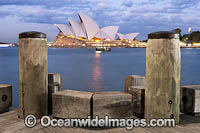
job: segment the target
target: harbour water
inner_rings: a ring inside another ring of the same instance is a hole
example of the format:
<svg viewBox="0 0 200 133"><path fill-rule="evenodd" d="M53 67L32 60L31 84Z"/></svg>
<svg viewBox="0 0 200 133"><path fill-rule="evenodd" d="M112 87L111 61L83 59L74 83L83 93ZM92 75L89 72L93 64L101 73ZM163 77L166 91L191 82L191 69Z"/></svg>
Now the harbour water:
<svg viewBox="0 0 200 133"><path fill-rule="evenodd" d="M49 73L61 73L63 80L63 89L68 89L90 91L124 91L124 80L127 75L145 75L145 56L146 48L112 48L112 52L104 52L100 54L95 53L95 49L84 49L74 48L68 49L50 48L48 52L48 69ZM11 84L13 87L13 107L16 108L18 107L19 95L19 88L18 81L19 83L18 72L18 48L0 48L0 84ZM199 79L200 71L200 49L181 49L181 57L182 55L181 64L181 85L200 84L200 77Z"/></svg>

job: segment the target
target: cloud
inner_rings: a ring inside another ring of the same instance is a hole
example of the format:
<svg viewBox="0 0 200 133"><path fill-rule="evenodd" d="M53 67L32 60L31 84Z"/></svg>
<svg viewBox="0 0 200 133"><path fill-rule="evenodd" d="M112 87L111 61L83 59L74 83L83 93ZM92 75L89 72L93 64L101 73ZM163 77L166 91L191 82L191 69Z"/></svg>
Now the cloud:
<svg viewBox="0 0 200 133"><path fill-rule="evenodd" d="M53 24L58 23L67 24L67 19L72 18L78 20L77 12L82 12L88 15L94 19L100 27L111 25L119 25L120 27L119 32L125 33L132 32L141 32L139 39L145 39L148 33L160 30L170 30L174 28L178 27L182 28L185 33L189 25L195 30L199 30L200 24L200 16L199 12L200 8L200 2L196 0L135 0L120 0L116 1L108 0L54 0L8 0L6 1L0 1L0 19L1 23L0 28L8 24L3 24L9 18L13 18L12 21L17 23L19 27L23 27L23 25L32 25L33 24L42 26L47 25L55 29ZM52 30L47 32L53 36L56 33L51 33L57 30ZM0 30L0 34L3 35L5 31ZM13 30L11 29L5 32L10 32ZM54 38L50 39L53 40Z"/></svg>
<svg viewBox="0 0 200 133"><path fill-rule="evenodd" d="M126 6L127 7L132 7L133 3L131 0L127 0L123 2L122 5Z"/></svg>
<svg viewBox="0 0 200 133"><path fill-rule="evenodd" d="M18 34L22 32L29 31L38 31L43 32L47 34L47 37L48 41L54 41L58 32L56 27L51 25L51 24L32 23L30 23L22 22L19 17L15 16L9 17L11 16L6 16L8 17L0 18L0 29L1 27L0 34L0 40L3 42L18 42Z"/></svg>

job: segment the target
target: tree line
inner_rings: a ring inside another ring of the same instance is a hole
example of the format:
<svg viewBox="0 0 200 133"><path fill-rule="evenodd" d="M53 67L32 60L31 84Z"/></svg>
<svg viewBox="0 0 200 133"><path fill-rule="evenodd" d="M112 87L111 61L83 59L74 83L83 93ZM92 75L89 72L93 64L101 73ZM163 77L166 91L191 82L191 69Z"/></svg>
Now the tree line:
<svg viewBox="0 0 200 133"><path fill-rule="evenodd" d="M173 30L175 32L179 34L179 36L180 40L185 42L189 41L196 42L200 42L200 31L194 31L188 34L181 35L181 31L182 32L180 28L177 28Z"/></svg>

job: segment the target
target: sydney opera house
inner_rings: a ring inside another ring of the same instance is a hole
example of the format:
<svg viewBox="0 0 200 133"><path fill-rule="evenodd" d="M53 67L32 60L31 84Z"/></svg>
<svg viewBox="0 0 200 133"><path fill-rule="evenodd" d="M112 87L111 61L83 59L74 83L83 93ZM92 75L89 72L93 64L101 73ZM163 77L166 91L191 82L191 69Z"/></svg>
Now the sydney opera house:
<svg viewBox="0 0 200 133"><path fill-rule="evenodd" d="M137 42L136 37L139 33L134 33L124 34L118 33L119 26L108 26L101 28L99 27L93 19L86 15L82 13L78 13L78 18L79 16L80 21L76 21L72 19L68 19L68 25L62 24L54 24L58 27L59 33L56 37L56 39L54 43L54 46L67 47L96 47L100 46L117 47L128 47L132 46Z"/></svg>

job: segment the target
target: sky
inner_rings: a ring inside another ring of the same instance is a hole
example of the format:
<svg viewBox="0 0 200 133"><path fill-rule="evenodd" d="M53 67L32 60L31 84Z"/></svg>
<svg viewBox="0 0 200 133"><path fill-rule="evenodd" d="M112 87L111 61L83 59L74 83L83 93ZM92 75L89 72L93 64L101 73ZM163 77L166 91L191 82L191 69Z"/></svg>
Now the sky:
<svg viewBox="0 0 200 133"><path fill-rule="evenodd" d="M81 12L84 13L92 18L100 27L115 25L120 26L118 32L124 34L132 32L139 32L138 40L143 40L147 39L147 35L152 32L161 31L171 30L177 28L181 28L183 33L184 34L188 32L188 28L190 25L193 31L200 31L200 0L0 0L0 42L18 42L18 34L22 32L29 31L38 31L43 32L47 34L48 41L54 41L59 31L54 24L68 24L67 20L70 18L73 19L78 20L77 12Z"/></svg>

